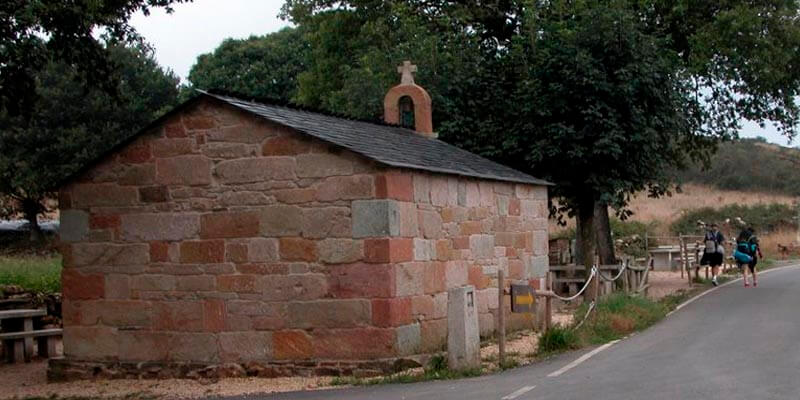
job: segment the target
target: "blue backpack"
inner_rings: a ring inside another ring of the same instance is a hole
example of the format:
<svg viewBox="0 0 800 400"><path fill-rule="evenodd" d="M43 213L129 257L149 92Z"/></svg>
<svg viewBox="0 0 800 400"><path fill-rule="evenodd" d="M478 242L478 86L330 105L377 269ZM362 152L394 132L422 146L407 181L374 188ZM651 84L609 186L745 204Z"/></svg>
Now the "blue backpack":
<svg viewBox="0 0 800 400"><path fill-rule="evenodd" d="M753 256L755 249L756 245L749 240L746 242L737 242L737 246L733 254L734 259L739 263L748 264L753 261Z"/></svg>

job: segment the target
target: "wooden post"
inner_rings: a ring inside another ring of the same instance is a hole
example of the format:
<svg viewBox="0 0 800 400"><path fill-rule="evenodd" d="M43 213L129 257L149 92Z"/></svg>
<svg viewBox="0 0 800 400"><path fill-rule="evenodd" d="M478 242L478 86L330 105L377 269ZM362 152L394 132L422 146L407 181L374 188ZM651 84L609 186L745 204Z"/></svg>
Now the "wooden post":
<svg viewBox="0 0 800 400"><path fill-rule="evenodd" d="M25 352L24 356L25 362L30 362L32 358L33 354L34 346L34 339L31 337L27 337L23 339L24 343L24 352ZM33 331L33 317L26 317L24 320L24 326L23 330L27 332Z"/></svg>
<svg viewBox="0 0 800 400"><path fill-rule="evenodd" d="M505 287L504 283L505 279L505 273L503 268L498 268L498 358L500 367L503 367L505 359L505 317L504 313L505 309L504 304L504 295Z"/></svg>
<svg viewBox="0 0 800 400"><path fill-rule="evenodd" d="M552 326L552 296L545 296L545 332L550 330ZM545 285L546 289L552 292L553 272L548 272L546 276L546 280Z"/></svg>
<svg viewBox="0 0 800 400"><path fill-rule="evenodd" d="M679 235L679 241L681 257L681 278L683 278L684 273L684 269L688 268L688 262L687 257L688 255L685 242L683 235Z"/></svg>
<svg viewBox="0 0 800 400"><path fill-rule="evenodd" d="M626 269L623 274L622 278L622 282L623 290L626 293L630 293L631 290L630 285L630 269Z"/></svg>

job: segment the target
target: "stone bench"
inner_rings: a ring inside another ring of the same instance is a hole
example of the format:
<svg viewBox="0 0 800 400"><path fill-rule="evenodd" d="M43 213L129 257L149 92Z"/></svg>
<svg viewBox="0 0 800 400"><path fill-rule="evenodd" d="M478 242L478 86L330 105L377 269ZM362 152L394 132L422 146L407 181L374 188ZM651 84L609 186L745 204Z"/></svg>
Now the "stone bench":
<svg viewBox="0 0 800 400"><path fill-rule="evenodd" d="M43 357L52 357L56 355L56 348L57 338L62 336L63 330L59 328L46 329L27 331L0 333L0 340L7 352L7 357L9 362L15 362L24 360L29 361L32 356L32 348L26 349L25 342L26 339L35 339L38 343L39 355Z"/></svg>

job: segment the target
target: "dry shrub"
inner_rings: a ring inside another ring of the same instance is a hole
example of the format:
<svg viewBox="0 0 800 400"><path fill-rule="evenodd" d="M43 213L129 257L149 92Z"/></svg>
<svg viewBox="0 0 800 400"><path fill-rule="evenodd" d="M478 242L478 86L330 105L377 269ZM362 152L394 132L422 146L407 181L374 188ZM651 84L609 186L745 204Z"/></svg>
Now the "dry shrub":
<svg viewBox="0 0 800 400"><path fill-rule="evenodd" d="M617 334L621 335L625 335L633 331L635 327L635 321L627 316L618 314L611 314L610 317L610 326Z"/></svg>
<svg viewBox="0 0 800 400"><path fill-rule="evenodd" d="M788 258L793 258L800 257L800 247L797 242L797 231L793 230L782 230L763 235L759 235L760 244L763 255L767 258L778 259L785 257L778 251L778 245L787 246L794 245L792 251L788 254Z"/></svg>

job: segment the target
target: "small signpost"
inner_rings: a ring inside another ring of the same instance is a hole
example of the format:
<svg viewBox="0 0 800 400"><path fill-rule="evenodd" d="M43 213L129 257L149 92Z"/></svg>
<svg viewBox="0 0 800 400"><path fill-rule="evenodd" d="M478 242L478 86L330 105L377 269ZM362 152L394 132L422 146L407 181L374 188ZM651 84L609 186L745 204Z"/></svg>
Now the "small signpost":
<svg viewBox="0 0 800 400"><path fill-rule="evenodd" d="M513 313L530 313L534 312L535 303L534 290L530 285L523 285L511 284L511 308Z"/></svg>

